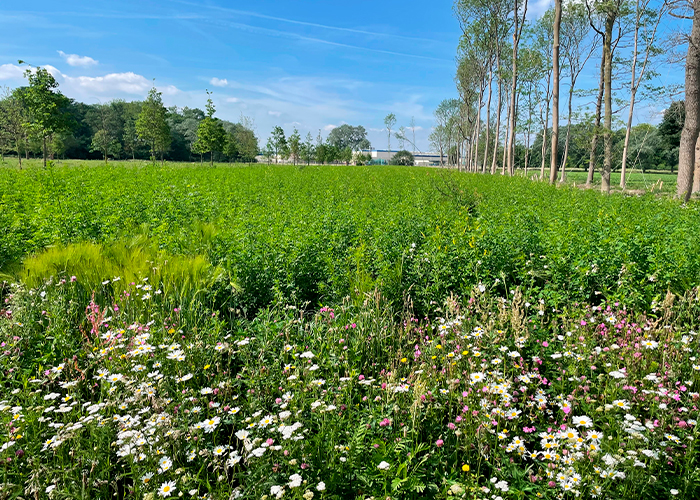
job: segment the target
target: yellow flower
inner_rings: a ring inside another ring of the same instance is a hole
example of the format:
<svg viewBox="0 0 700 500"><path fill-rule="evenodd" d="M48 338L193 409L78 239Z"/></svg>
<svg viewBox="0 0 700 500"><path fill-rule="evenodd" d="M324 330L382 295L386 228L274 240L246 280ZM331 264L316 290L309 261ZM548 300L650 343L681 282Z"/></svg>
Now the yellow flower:
<svg viewBox="0 0 700 500"><path fill-rule="evenodd" d="M442 349L442 345L439 344L437 345L436 346L437 349Z"/></svg>
<svg viewBox="0 0 700 500"><path fill-rule="evenodd" d="M468 464L464 464L462 467L462 471L465 472L469 472L470 470L470 466Z"/></svg>
<svg viewBox="0 0 700 500"><path fill-rule="evenodd" d="M409 360L405 357L400 360L402 362L400 363L405 363Z"/></svg>
<svg viewBox="0 0 700 500"><path fill-rule="evenodd" d="M209 369L211 365L209 364L208 364L204 366L204 370L205 370Z"/></svg>
<svg viewBox="0 0 700 500"><path fill-rule="evenodd" d="M168 330L168 333L171 334L175 333L175 329L172 328Z"/></svg>
<svg viewBox="0 0 700 500"><path fill-rule="evenodd" d="M431 359L436 359L436 356L432 356Z"/></svg>
<svg viewBox="0 0 700 500"><path fill-rule="evenodd" d="M462 354L463 356L467 356L469 352L469 351L466 350L462 352Z"/></svg>

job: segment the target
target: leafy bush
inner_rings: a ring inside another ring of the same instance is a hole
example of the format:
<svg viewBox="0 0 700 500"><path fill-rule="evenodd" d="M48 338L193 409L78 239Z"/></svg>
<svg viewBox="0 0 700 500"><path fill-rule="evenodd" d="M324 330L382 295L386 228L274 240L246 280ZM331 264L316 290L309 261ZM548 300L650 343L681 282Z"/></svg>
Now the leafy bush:
<svg viewBox="0 0 700 500"><path fill-rule="evenodd" d="M406 150L401 150L392 156L390 163L390 165L394 165L413 166L415 162L414 155L410 152Z"/></svg>

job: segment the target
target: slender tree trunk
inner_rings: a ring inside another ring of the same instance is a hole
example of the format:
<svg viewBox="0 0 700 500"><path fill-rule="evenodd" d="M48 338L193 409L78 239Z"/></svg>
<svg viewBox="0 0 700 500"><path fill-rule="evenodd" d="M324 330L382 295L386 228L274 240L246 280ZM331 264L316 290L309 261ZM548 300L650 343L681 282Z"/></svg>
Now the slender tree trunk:
<svg viewBox="0 0 700 500"><path fill-rule="evenodd" d="M565 141L565 146L564 153L561 166L561 177L560 182L563 183L566 181L566 166L568 158L569 147L570 139L570 133L572 113L572 102L573 94L575 83L575 79L576 78L572 77L569 91L568 106L568 113L566 134Z"/></svg>
<svg viewBox="0 0 700 500"><path fill-rule="evenodd" d="M695 174L695 161L700 125L700 5L696 2L694 6L694 13L686 60L685 83L685 121L681 136L679 152L679 162L677 182L677 196L687 202L692 194Z"/></svg>
<svg viewBox="0 0 700 500"><path fill-rule="evenodd" d="M498 146L500 138L500 125L502 110L502 81L500 77L500 54L497 57L497 67L498 89L497 114L496 121L496 128L494 138L494 148L492 160L491 170L491 174L495 174L497 167L497 154Z"/></svg>
<svg viewBox="0 0 700 500"><path fill-rule="evenodd" d="M620 187L624 190L626 186L626 167L628 155L632 124L633 115L636 92L636 89L633 84L631 91L628 117L624 142L621 166L621 172ZM636 60L636 54L635 52L634 60L632 64L632 79L634 79Z"/></svg>
<svg viewBox="0 0 700 500"><path fill-rule="evenodd" d="M477 173L478 169L478 161L479 145L481 122L481 110L483 106L483 89L480 91L477 111L476 122L476 136L474 157L473 164L473 172Z"/></svg>
<svg viewBox="0 0 700 500"><path fill-rule="evenodd" d="M605 28L605 39L603 44L604 64L604 85L605 89L604 98L605 109L604 128L604 159L602 173L601 193L610 193L611 183L610 179L612 167L612 94L612 36L615 20L615 15L612 10L606 15Z"/></svg>
<svg viewBox="0 0 700 500"><path fill-rule="evenodd" d="M17 139L15 141L16 148L19 164L19 168L22 169L22 156L20 150L20 141L21 140Z"/></svg>
<svg viewBox="0 0 700 500"><path fill-rule="evenodd" d="M559 62L559 38L562 12L562 0L555 0L555 9L553 29L553 83L552 98L553 102L552 111L552 124L553 128L551 140L550 176L549 183L553 184L557 181L558 171L558 149L559 127L559 97L560 85Z"/></svg>
<svg viewBox="0 0 700 500"><path fill-rule="evenodd" d="M589 158L589 165L586 186L590 187L593 182L596 161L597 151L597 146L602 113L602 106L604 91L604 69L605 53L603 53L601 62L599 82L599 90L596 102L596 111L593 135L591 142L591 146Z"/></svg>
<svg viewBox="0 0 700 500"><path fill-rule="evenodd" d="M492 86L493 80L491 63L490 62L489 75L489 82L488 95L486 109L486 120L485 143L485 148L482 166L482 173L486 173L486 168L489 150L490 118L490 112L492 93Z"/></svg>
<svg viewBox="0 0 700 500"><path fill-rule="evenodd" d="M546 160L547 141L548 131L548 126L549 122L548 121L549 109L547 109L547 114L545 120L545 125L542 134L541 158L540 180L542 181L544 180Z"/></svg>
<svg viewBox="0 0 700 500"><path fill-rule="evenodd" d="M508 167L507 163L508 157L509 148L507 146L509 139L509 132L507 129L507 137L504 138L504 146L502 158L502 175L505 175ZM510 124L510 106L509 106L506 118L506 122Z"/></svg>
<svg viewBox="0 0 700 500"><path fill-rule="evenodd" d="M47 153L46 136L43 136L42 140L43 160L43 165L45 169L47 165Z"/></svg>
<svg viewBox="0 0 700 500"><path fill-rule="evenodd" d="M695 159L695 163L692 192L696 193L700 192L700 130L699 133L698 140L696 144L695 154L696 153Z"/></svg>
<svg viewBox="0 0 700 500"><path fill-rule="evenodd" d="M509 128L507 153L508 175L514 175L515 138L516 120L517 74L517 63L518 47L522 30L521 26L519 30L518 0L514 0L514 21L513 44L512 78L511 89L510 107L509 112ZM524 1L523 24L527 10L527 0Z"/></svg>
<svg viewBox="0 0 700 500"><path fill-rule="evenodd" d="M636 5L637 14L636 18L634 34L634 46L632 58L631 73L630 99L629 110L624 143L621 166L621 170L620 187L624 190L626 186L626 168L632 124L633 114L637 88L636 83L636 69L638 53L638 44L640 17L640 9L639 0L637 0Z"/></svg>
<svg viewBox="0 0 700 500"><path fill-rule="evenodd" d="M530 143L531 125L531 121L529 118L528 122L528 126L526 140L525 156L524 161L524 166L525 178L528 178L528 170L530 151Z"/></svg>

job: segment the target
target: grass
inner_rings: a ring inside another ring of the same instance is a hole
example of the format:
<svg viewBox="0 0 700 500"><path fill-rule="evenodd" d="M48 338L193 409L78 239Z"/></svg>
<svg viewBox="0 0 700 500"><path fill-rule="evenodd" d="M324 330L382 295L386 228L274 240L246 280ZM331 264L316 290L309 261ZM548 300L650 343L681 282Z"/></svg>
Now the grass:
<svg viewBox="0 0 700 500"><path fill-rule="evenodd" d="M638 170L632 170L627 175L627 191L653 192L671 195L675 194L677 175L666 171L649 171L645 173ZM566 184L570 185L583 186L587 180L587 171L583 170L568 170L566 174L567 175ZM619 191L620 178L621 176L619 172L611 172L611 186L614 191ZM601 180L599 172L596 172L593 184L594 188L600 189ZM534 178L539 176L539 171L530 174Z"/></svg>

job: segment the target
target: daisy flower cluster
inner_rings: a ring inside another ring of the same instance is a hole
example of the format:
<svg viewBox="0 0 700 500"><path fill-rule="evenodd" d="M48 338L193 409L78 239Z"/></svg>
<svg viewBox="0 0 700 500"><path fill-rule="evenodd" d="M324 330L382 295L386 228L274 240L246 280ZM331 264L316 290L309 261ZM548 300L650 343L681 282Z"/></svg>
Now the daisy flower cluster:
<svg viewBox="0 0 700 500"><path fill-rule="evenodd" d="M693 328L629 311L619 305L579 306L545 323L546 303L528 307L520 294L491 298L481 288L464 305L448 300L439 319L406 318L398 323L386 309L371 303L322 308L314 314L292 307L279 307L250 320L222 321L217 314L200 307L190 312L157 292L157 284L134 286L140 293L118 294L106 305L72 293L69 282L36 290L14 287L0 320L1 420L0 457L3 467L0 497L75 498L88 488L94 497L156 498L475 498L492 500L529 497L558 498L693 498L699 489L691 474L697 466L699 339Z"/></svg>

